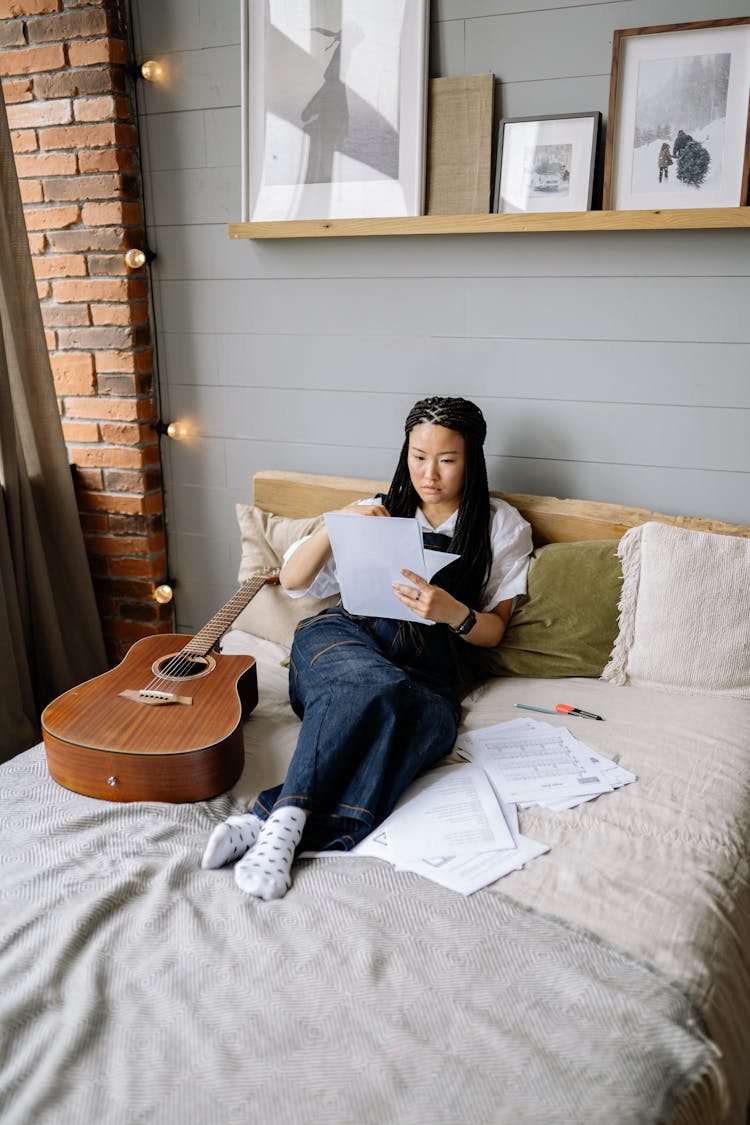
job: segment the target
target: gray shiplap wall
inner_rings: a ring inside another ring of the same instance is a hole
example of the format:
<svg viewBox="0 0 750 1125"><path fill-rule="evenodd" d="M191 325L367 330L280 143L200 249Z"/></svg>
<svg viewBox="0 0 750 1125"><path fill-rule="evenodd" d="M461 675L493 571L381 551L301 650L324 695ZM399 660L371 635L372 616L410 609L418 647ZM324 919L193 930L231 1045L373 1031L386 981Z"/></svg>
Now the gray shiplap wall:
<svg viewBox="0 0 750 1125"><path fill-rule="evenodd" d="M187 419L198 433L190 443L164 442L171 570L178 580L178 628L194 630L207 620L235 589L240 546L233 505L250 500L251 475L262 467L387 477L395 461L404 413L416 398L431 393L460 393L477 399L489 419L488 460L492 487L618 502L750 523L750 234L746 231L554 234L229 242L226 224L240 218L240 0L133 0L135 33L142 58L158 56L166 65L167 81L159 88L142 83L140 96L145 192L150 241L158 256L153 275L164 416ZM507 116L600 109L606 116L613 29L750 14L750 0L432 0L431 75L494 72L500 81L501 112Z"/></svg>

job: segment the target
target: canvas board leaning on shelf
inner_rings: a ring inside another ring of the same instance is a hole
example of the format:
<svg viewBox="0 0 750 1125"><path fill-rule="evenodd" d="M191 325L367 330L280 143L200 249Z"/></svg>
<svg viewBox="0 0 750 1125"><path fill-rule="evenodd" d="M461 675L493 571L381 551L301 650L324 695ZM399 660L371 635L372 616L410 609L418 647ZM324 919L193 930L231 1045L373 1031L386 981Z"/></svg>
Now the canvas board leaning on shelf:
<svg viewBox="0 0 750 1125"><path fill-rule="evenodd" d="M603 209L622 210L736 207L746 203L748 186L748 106L750 98L750 16L736 18L621 30L614 33L604 180Z"/></svg>
<svg viewBox="0 0 750 1125"><path fill-rule="evenodd" d="M242 126L243 222L325 218L354 218L419 215L423 212L428 20L428 0L320 0L314 6L303 0L266 4L242 0Z"/></svg>
<svg viewBox="0 0 750 1125"><path fill-rule="evenodd" d="M491 176L495 79L492 73L434 78L429 81L427 128L425 214L487 214L491 207Z"/></svg>

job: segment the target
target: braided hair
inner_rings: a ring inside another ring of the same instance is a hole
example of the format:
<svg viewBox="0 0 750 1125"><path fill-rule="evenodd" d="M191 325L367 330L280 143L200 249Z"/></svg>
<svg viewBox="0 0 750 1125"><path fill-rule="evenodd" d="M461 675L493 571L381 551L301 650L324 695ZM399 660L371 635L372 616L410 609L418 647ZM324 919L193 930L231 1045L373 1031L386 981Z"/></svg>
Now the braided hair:
<svg viewBox="0 0 750 1125"><path fill-rule="evenodd" d="M406 418L404 445L384 504L392 516L412 517L419 504L419 497L412 483L408 465L409 434L416 426L425 422L458 432L465 440L465 480L450 550L461 557L434 577L433 582L470 606L478 606L490 571L491 562L489 489L483 447L486 434L486 422L479 408L469 400L456 397L429 397L416 403Z"/></svg>

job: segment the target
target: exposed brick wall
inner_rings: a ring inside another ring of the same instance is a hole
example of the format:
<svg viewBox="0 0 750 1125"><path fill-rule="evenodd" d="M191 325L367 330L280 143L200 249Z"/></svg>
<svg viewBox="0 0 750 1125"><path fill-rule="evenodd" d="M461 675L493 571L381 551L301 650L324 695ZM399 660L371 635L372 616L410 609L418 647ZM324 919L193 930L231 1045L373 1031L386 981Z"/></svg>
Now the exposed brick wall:
<svg viewBox="0 0 750 1125"><path fill-rule="evenodd" d="M0 0L0 69L47 340L69 458L75 469L79 511L111 659L119 659L133 641L148 634L172 630L172 610L153 601L153 585L168 576L158 438L153 428L155 409L147 269L129 272L122 254L131 246L145 246L137 134L129 65L125 0Z"/></svg>

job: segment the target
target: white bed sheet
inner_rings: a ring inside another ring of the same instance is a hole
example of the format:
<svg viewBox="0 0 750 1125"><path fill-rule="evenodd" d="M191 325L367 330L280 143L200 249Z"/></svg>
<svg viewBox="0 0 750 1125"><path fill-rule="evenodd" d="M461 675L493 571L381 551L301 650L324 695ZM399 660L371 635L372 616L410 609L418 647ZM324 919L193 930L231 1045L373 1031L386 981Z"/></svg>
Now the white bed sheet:
<svg viewBox="0 0 750 1125"><path fill-rule="evenodd" d="M536 807L521 812L521 832L552 845L549 853L490 888L524 905L580 927L658 969L692 996L720 1053L732 1107L727 1122L744 1125L750 1092L750 865L747 854L750 829L750 702L679 696L633 687L622 688L593 679L542 680L503 678L485 683L464 701L463 728L474 729L518 717L517 702L547 707L566 702L606 717L604 722L546 715L538 717L569 728L576 737L638 775L638 782L560 814ZM224 652L252 652L257 658L262 706L244 727L246 766L234 790L235 803L245 808L260 790L281 780L295 745L299 724L288 703L285 648L233 630L221 642Z"/></svg>

